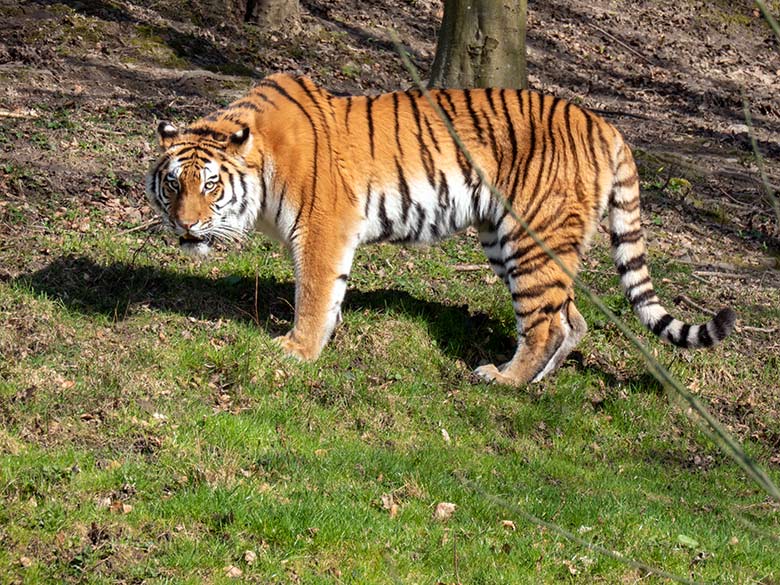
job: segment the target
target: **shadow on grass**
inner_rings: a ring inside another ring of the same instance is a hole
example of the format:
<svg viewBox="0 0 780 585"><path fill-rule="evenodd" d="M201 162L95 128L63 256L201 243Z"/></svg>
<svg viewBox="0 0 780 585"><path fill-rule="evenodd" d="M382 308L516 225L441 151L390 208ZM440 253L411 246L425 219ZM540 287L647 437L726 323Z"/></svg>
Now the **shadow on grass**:
<svg viewBox="0 0 780 585"><path fill-rule="evenodd" d="M36 293L58 301L71 310L90 315L102 315L115 321L121 321L145 308L175 313L199 319L213 320L224 319L248 323L255 322L271 336L285 333L293 321L294 287L292 282L281 282L269 277L254 278L233 276L213 278L183 274L162 268L121 263L101 265L86 257L68 256L57 259L38 271L17 277L16 282L29 287ZM466 306L453 306L417 298L404 291L381 289L372 291L348 290L345 301L345 311L370 310L385 313L395 313L421 318L427 323L430 333L447 354L460 359L474 367L482 360L513 352L515 340L504 332L505 328L500 322L483 313L471 314Z"/></svg>

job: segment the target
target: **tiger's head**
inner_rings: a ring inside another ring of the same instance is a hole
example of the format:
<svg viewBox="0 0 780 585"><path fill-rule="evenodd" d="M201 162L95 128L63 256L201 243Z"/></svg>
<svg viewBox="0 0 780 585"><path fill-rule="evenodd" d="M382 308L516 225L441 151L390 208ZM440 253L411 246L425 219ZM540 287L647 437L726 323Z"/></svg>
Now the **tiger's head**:
<svg viewBox="0 0 780 585"><path fill-rule="evenodd" d="M216 241L233 242L242 240L252 228L257 217L261 176L249 166L254 139L248 126L244 126L226 131L210 125L196 123L180 130L168 122L161 122L157 129L162 154L152 166L146 178L146 194L152 206L161 214L164 224L178 236L182 250L195 256L206 256Z"/></svg>

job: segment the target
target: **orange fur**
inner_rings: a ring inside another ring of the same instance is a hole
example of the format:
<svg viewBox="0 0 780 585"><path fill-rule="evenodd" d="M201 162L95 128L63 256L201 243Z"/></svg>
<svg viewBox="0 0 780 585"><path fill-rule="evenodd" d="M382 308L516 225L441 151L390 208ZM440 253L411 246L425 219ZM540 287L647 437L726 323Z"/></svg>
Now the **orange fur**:
<svg viewBox="0 0 780 585"><path fill-rule="evenodd" d="M431 96L450 120L478 166L505 197L495 197L463 156L436 112L418 90L374 96L336 97L304 78L276 74L264 80L245 97L179 131L164 122L159 128L163 153L146 180L150 198L187 244L206 251L214 239L237 239L256 226L284 242L293 255L296 281L295 321L293 329L278 341L287 353L310 361L318 356L340 318L340 307L356 246L372 242L429 243L474 224L493 269L508 284L517 316L518 344L514 357L504 366L482 366L475 372L485 379L517 384L539 379L559 366L587 329L575 305L571 277L538 246L513 214L525 221L573 274L603 212L609 207L615 261L628 297L642 322L665 340L686 347L710 346L722 339L733 328L734 314L727 308L708 324L691 326L671 318L655 297L646 264L640 223L638 178L631 154L618 131L597 115L554 97L516 90L433 90ZM206 193L209 176L220 185Z"/></svg>

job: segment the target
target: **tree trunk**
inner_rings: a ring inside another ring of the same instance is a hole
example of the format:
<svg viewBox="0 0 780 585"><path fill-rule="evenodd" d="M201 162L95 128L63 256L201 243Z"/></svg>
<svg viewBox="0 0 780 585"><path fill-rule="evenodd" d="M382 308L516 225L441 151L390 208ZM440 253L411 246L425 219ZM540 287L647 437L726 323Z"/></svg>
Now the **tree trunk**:
<svg viewBox="0 0 780 585"><path fill-rule="evenodd" d="M526 8L527 0L445 0L444 14L438 37L438 43L429 83L429 87L492 87L525 88L527 84L525 48Z"/></svg>
<svg viewBox="0 0 780 585"><path fill-rule="evenodd" d="M300 14L299 0L247 0L244 21L255 23L263 28L272 29L278 29L292 23L297 25Z"/></svg>

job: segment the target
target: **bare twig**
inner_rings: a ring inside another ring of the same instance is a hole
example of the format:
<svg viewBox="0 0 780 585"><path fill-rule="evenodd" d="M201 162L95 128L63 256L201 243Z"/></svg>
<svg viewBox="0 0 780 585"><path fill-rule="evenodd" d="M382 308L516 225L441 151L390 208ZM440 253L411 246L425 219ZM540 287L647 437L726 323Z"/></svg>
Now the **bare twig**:
<svg viewBox="0 0 780 585"><path fill-rule="evenodd" d="M749 275L745 274L715 271L695 271L693 274L700 276L715 276L724 278L739 279L743 279L748 278Z"/></svg>
<svg viewBox="0 0 780 585"><path fill-rule="evenodd" d="M127 229L120 232L123 235L125 235L144 230L146 229L160 224L161 220L157 218L154 218L136 226Z"/></svg>
<svg viewBox="0 0 780 585"><path fill-rule="evenodd" d="M683 294L679 294L674 300L677 305L681 302L703 313L713 316L715 316L716 312L701 306L690 299L690 298Z"/></svg>
<svg viewBox="0 0 780 585"><path fill-rule="evenodd" d="M459 272L464 272L481 271L487 268L487 266L479 264L457 264L452 268Z"/></svg>
<svg viewBox="0 0 780 585"><path fill-rule="evenodd" d="M614 42L618 44L627 50L635 56L650 65L655 65L655 63L632 47L599 26L591 22L586 21L587 25L596 30Z"/></svg>
<svg viewBox="0 0 780 585"><path fill-rule="evenodd" d="M0 118L15 118L24 119L37 118L41 115L36 111L31 109L23 110L9 111L11 110L0 109Z"/></svg>
<svg viewBox="0 0 780 585"><path fill-rule="evenodd" d="M742 331L748 331L764 333L774 333L778 331L778 327L768 328L760 328L762 327L747 326L743 325L738 328Z"/></svg>

